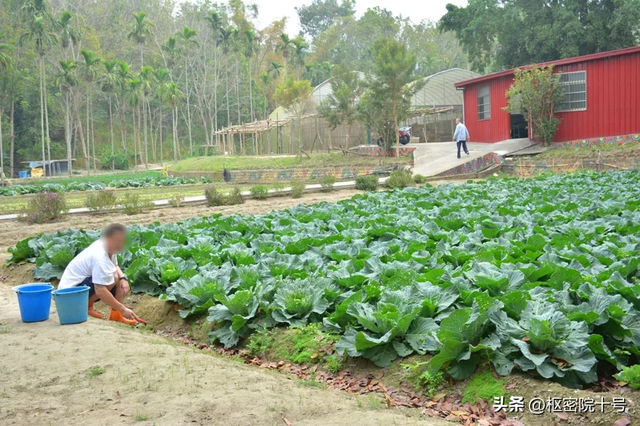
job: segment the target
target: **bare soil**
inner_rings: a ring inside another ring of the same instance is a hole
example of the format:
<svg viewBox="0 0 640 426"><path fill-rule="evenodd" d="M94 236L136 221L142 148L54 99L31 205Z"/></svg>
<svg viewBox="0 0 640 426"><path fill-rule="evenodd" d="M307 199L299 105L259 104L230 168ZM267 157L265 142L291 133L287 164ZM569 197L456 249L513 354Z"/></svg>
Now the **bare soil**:
<svg viewBox="0 0 640 426"><path fill-rule="evenodd" d="M386 409L383 400L358 399L343 392L320 388L286 375L247 366L235 360L212 355L155 335L94 318L83 324L60 326L53 305L50 320L41 323L27 324L21 322L16 297L9 287L18 283L12 278L0 284L0 340L2 344L2 360L0 364L0 425L131 425L366 425L446 425L451 423L422 417L417 410Z"/></svg>

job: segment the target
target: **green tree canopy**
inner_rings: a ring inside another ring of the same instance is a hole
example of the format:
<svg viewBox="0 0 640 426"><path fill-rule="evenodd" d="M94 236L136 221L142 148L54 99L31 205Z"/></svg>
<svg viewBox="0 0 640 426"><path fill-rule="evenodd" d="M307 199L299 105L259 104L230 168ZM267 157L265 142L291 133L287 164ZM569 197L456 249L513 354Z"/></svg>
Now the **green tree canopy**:
<svg viewBox="0 0 640 426"><path fill-rule="evenodd" d="M469 0L467 7L458 7L452 4L447 5L447 13L440 22L440 28L444 31L453 31L464 48L474 69L483 72L618 49L635 45L639 42L640 26L640 0L553 0Z"/></svg>
<svg viewBox="0 0 640 426"><path fill-rule="evenodd" d="M331 27L341 19L346 17L353 16L355 12L355 0L342 0L340 4L337 0L313 0L312 4L300 6L296 8L299 17L302 30L301 33L314 39L320 34Z"/></svg>

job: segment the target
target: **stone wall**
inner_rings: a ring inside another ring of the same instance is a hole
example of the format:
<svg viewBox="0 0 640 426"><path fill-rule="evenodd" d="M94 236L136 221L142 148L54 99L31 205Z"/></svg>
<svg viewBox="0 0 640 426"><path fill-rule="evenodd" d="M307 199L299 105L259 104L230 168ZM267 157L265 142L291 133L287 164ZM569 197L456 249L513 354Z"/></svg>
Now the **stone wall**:
<svg viewBox="0 0 640 426"><path fill-rule="evenodd" d="M389 175L388 168L375 166L344 166L339 167L298 168L273 170L268 169L262 170L244 170L230 171L231 178L230 182L240 184L247 183L252 184L282 182L288 182L292 180L309 181L317 181L328 175L334 176L337 180L345 180L354 179L360 176L371 175ZM208 177L215 181L223 181L223 172L208 173L204 172L171 172L171 176L182 176L188 178L193 178Z"/></svg>
<svg viewBox="0 0 640 426"><path fill-rule="evenodd" d="M509 161L504 164L502 170L507 173L522 177L534 176L541 173L570 173L582 170L592 170L601 171L627 169L633 169L640 170L640 158L627 156L623 153L619 153L615 156L608 156L598 161L597 159L571 158L565 158L554 160L531 160Z"/></svg>
<svg viewBox="0 0 640 426"><path fill-rule="evenodd" d="M469 175L477 173L494 165L499 164L503 164L505 161L503 157L496 153L492 152L481 157L467 162L462 165L458 166L437 175L439 177L448 177L460 175Z"/></svg>
<svg viewBox="0 0 640 426"><path fill-rule="evenodd" d="M608 137L604 137L585 139L557 143L553 143L551 147L558 148L565 148L588 147L594 147L600 145L622 145L640 142L640 134L633 134L629 135L616 136Z"/></svg>

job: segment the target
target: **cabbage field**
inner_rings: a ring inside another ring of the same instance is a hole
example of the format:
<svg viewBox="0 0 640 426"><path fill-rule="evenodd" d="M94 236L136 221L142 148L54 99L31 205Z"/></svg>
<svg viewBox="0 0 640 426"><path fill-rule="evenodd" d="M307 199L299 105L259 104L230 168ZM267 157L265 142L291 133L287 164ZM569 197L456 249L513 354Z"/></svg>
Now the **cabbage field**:
<svg viewBox="0 0 640 426"><path fill-rule="evenodd" d="M181 223L131 227L131 247L120 257L135 291L153 294L181 305L183 317L204 315L218 326L210 337L231 348L258 329L321 323L328 332L341 336L335 349L352 357L365 357L381 367L412 354L431 354L430 371L445 371L457 380L468 378L482 361L489 360L501 376L516 370L529 371L573 387L595 382L599 373L611 374L637 361L640 350L640 173L630 171L545 176L527 180L511 179L363 194L339 203L297 207L264 215L194 218ZM29 261L36 262L35 277L46 280L59 277L69 260L100 235L95 231L69 230L20 242L12 251L11 262Z"/></svg>
<svg viewBox="0 0 640 426"><path fill-rule="evenodd" d="M211 179L205 177L198 179L194 178L174 177L143 177L145 178L125 179L113 179L107 184L99 182L73 182L65 184L48 183L40 185L16 185L4 187L0 187L0 195L5 196L12 196L38 193L47 191L60 192L70 192L93 191L102 190L108 188L140 188L157 187L174 186L203 183L212 183Z"/></svg>

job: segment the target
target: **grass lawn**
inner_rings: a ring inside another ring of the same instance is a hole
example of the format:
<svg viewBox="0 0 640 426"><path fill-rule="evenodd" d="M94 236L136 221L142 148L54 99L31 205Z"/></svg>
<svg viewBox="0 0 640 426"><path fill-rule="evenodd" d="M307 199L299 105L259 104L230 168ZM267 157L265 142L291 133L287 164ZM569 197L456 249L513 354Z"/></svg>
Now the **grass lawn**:
<svg viewBox="0 0 640 426"><path fill-rule="evenodd" d="M592 147L562 148L548 150L536 157L536 159L547 160L581 157L579 158L597 157L599 149L603 154L608 153L616 153L640 155L640 143L630 143L632 144L618 145L599 145Z"/></svg>
<svg viewBox="0 0 640 426"><path fill-rule="evenodd" d="M110 182L114 180L119 180L136 179L154 177L161 177L162 173L159 171L143 171L141 172L117 172L106 174L99 174L87 176L85 175L81 175L70 177L57 177L34 179L13 180L13 185L41 185L50 183L53 184L64 184L82 182Z"/></svg>
<svg viewBox="0 0 640 426"><path fill-rule="evenodd" d="M410 162L412 158L404 157L398 159L387 157L373 157L354 155L345 156L341 153L334 153L330 154L312 154L310 158L305 156L301 157L291 156L224 156L191 158L180 161L169 168L175 172L221 172L225 168L232 170L275 169L342 166L362 166L389 165L400 163L405 164Z"/></svg>
<svg viewBox="0 0 640 426"><path fill-rule="evenodd" d="M127 193L137 193L143 201L152 201L168 199L176 195L184 197L204 195L205 188L209 185L200 184L195 185L186 185L171 187L132 188L128 189L113 189L117 194L118 200L122 200ZM11 196L0 196L0 214L20 213L34 196L32 193L27 195ZM85 207L87 196L94 191L85 191L83 192L77 192L65 193L66 200L68 209ZM217 184L214 186L223 192L230 192L235 186L224 184ZM239 186L241 191L249 190L249 186Z"/></svg>

